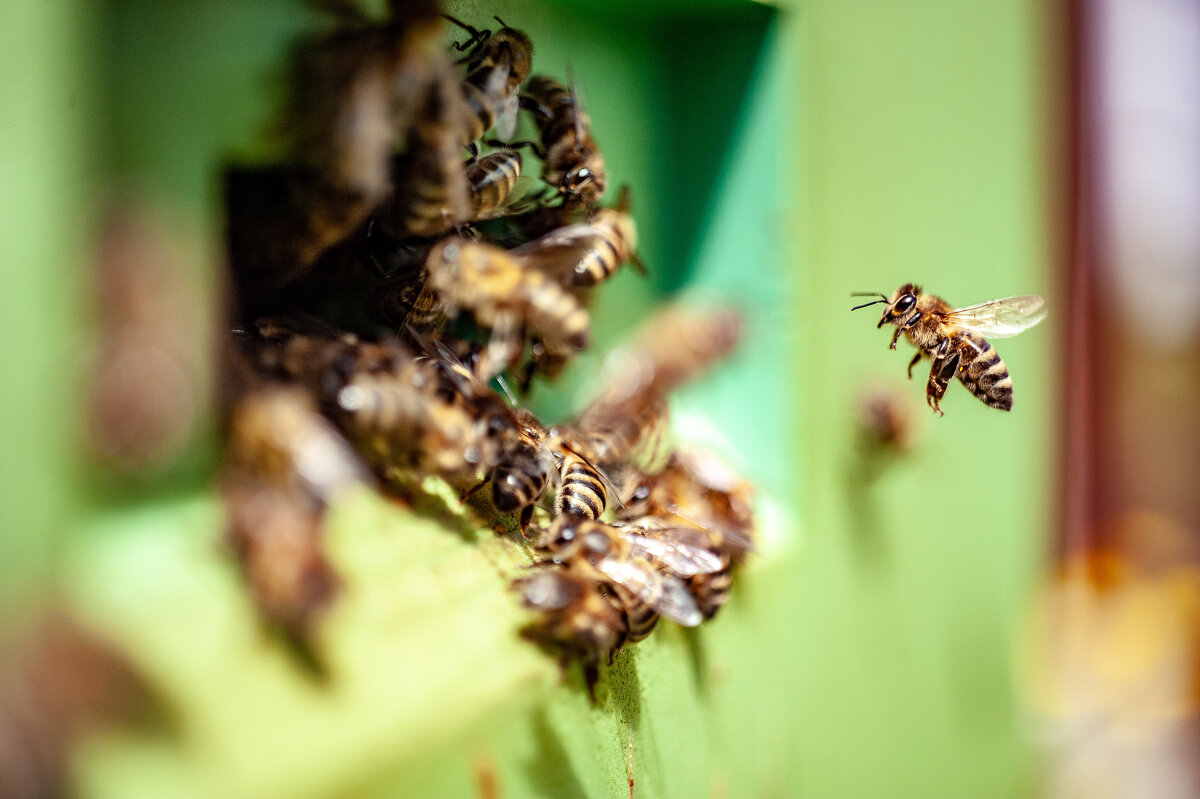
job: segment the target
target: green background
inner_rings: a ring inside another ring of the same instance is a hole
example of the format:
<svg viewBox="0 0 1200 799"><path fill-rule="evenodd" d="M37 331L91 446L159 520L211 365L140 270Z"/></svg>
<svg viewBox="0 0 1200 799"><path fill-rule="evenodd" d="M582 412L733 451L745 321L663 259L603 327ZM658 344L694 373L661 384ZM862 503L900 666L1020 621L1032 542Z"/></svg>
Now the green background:
<svg viewBox="0 0 1200 799"><path fill-rule="evenodd" d="M732 301L747 310L750 335L736 359L676 400L681 436L716 445L762 488L761 544L720 617L693 633L668 626L616 659L591 707L576 669L562 682L553 662L514 636L524 619L504 587L528 555L489 532L451 532L363 495L334 511L330 547L350 586L321 633L335 679L314 685L258 629L219 540L219 514L210 497L212 437L200 435L187 461L155 482L122 485L94 475L79 455L78 350L86 333L85 248L90 209L113 182L133 186L180 218L211 262L219 243L217 166L229 157L256 158L272 152L262 134L275 96L271 75L288 40L308 24L298 2L16 2L0 37L3 214L2 333L10 344L4 403L0 586L8 621L19 619L32 591L57 584L85 619L127 649L173 709L173 733L119 732L91 738L76 757L76 781L85 797L476 796L476 773L495 769L502 796L627 796L630 762L637 796L974 797L1027 795L1036 777L1021 729L1012 658L1047 531L1054 378L1050 370L1054 321L999 346L1016 382L1016 409L1001 415L951 387L942 418L926 418L920 384L902 380L907 354L889 352L873 309L848 314L850 290L890 290L911 279L961 305L1008 294L1047 291L1047 20L1037 3L810 1L771 7L741 2L451 4L454 14L480 24L496 13L534 37L536 70L578 76L615 184L631 183L650 280L625 270L597 298L597 355L645 315L659 294L684 288L689 301ZM909 457L864 461L854 422L857 397L874 382L895 386L912 404L920 441ZM596 362L587 359L544 406L563 414Z"/></svg>

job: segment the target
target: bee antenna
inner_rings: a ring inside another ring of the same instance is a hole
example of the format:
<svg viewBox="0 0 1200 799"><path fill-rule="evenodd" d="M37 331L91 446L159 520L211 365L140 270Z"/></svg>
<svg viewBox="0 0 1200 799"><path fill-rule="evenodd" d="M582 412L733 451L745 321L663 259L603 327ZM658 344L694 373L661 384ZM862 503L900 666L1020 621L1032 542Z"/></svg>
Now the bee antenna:
<svg viewBox="0 0 1200 799"><path fill-rule="evenodd" d="M888 301L885 299L878 299L870 302L855 306L851 308L852 311L871 306L877 304L886 304Z"/></svg>
<svg viewBox="0 0 1200 799"><path fill-rule="evenodd" d="M886 301L888 297L882 293L878 292L851 292L849 296L877 296L881 298Z"/></svg>
<svg viewBox="0 0 1200 799"><path fill-rule="evenodd" d="M497 16L492 17L503 27L501 28L509 28L509 26L501 19Z"/></svg>

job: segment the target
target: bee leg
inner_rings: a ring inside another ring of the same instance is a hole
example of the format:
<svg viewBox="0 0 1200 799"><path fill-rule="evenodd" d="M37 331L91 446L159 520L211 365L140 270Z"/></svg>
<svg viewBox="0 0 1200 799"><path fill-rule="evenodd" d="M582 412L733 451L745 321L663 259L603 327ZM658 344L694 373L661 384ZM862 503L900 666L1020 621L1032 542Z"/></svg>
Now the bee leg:
<svg viewBox="0 0 1200 799"><path fill-rule="evenodd" d="M521 511L519 518L520 531L524 537L526 534L526 530L532 518L534 506L531 504L524 507Z"/></svg>
<svg viewBox="0 0 1200 799"><path fill-rule="evenodd" d="M950 339L944 339L936 350L933 360L927 385L927 402L933 410L940 415L944 415L940 408L940 402L946 391L950 381L956 373L960 359L960 353L955 351L951 354L950 345Z"/></svg>
<svg viewBox="0 0 1200 799"><path fill-rule="evenodd" d="M523 148L529 148L537 158L544 161L546 158L546 152L538 143L528 140L523 140L504 143L505 148L513 150L517 150Z"/></svg>
<svg viewBox="0 0 1200 799"><path fill-rule="evenodd" d="M889 349L894 350L897 348L897 343L902 331L901 327L897 327L890 342Z"/></svg>
<svg viewBox="0 0 1200 799"><path fill-rule="evenodd" d="M907 371L908 379L912 380L912 372L914 368L919 362L924 352L919 349L910 362Z"/></svg>
<svg viewBox="0 0 1200 799"><path fill-rule="evenodd" d="M465 502L489 482L489 476L485 476L484 479L463 493L459 497L460 502Z"/></svg>

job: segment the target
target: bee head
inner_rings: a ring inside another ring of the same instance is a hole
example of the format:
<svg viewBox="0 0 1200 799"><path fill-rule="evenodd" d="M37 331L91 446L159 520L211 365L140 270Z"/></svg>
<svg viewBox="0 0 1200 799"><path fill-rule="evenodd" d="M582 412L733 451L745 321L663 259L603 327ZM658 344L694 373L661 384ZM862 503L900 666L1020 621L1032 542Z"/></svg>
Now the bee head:
<svg viewBox="0 0 1200 799"><path fill-rule="evenodd" d="M896 290L890 298L881 293L865 292L855 292L850 296L871 296L879 298L854 307L850 310L856 310L878 304L887 304L876 328L880 328L885 324L900 324L911 316L921 291L920 287L910 283L906 283Z"/></svg>

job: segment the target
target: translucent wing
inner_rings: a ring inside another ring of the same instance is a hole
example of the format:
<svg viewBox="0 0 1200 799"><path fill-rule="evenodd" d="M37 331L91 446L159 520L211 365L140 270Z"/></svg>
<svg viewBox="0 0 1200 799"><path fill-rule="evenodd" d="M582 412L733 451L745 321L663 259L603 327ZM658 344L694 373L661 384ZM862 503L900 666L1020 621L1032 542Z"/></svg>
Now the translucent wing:
<svg viewBox="0 0 1200 799"><path fill-rule="evenodd" d="M627 589L661 615L684 626L698 626L704 618L694 599L681 580L671 575L655 571L644 562L638 562L610 557L602 559L596 567L605 575Z"/></svg>
<svg viewBox="0 0 1200 799"><path fill-rule="evenodd" d="M494 131L497 138L508 141L512 139L516 131L519 115L519 94L515 91L507 97L498 109Z"/></svg>
<svg viewBox="0 0 1200 799"><path fill-rule="evenodd" d="M686 528L664 528L649 530L625 530L621 536L628 542L635 552L664 565L672 574L682 577L719 572L725 566L721 558L707 548L703 533L698 530Z"/></svg>
<svg viewBox="0 0 1200 799"><path fill-rule="evenodd" d="M954 310L946 314L944 318L985 337L998 338L1011 337L1035 325L1046 317L1045 300L1039 295L1020 295L990 301Z"/></svg>
<svg viewBox="0 0 1200 799"><path fill-rule="evenodd" d="M586 223L576 223L558 228L530 242L515 248L511 252L529 265L547 274L564 281L570 281L576 267L590 251L598 247L603 237L603 230Z"/></svg>

